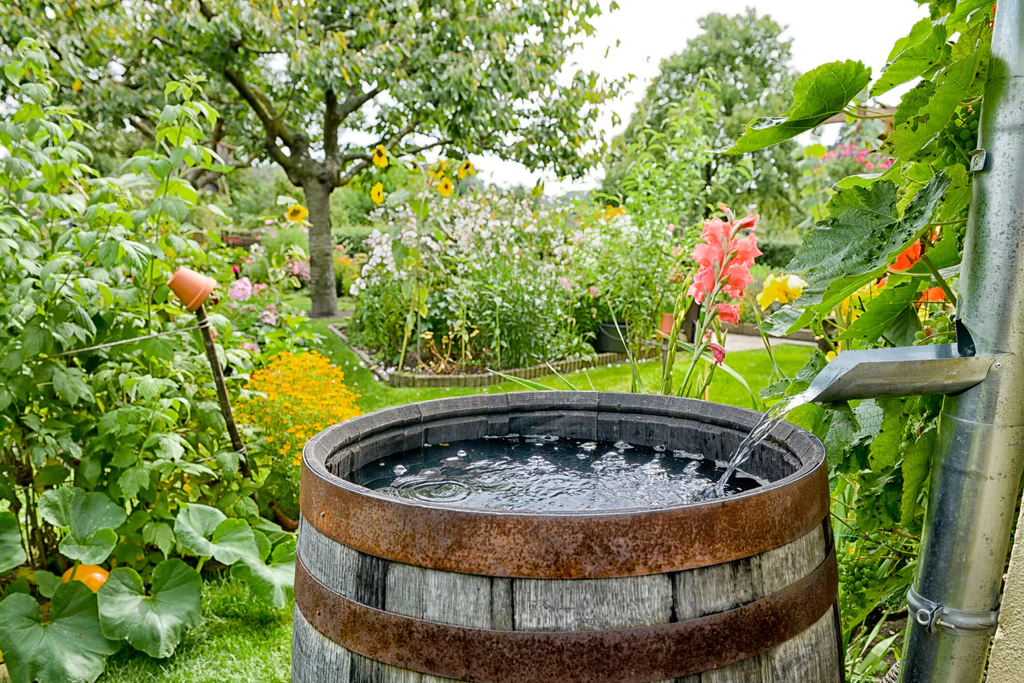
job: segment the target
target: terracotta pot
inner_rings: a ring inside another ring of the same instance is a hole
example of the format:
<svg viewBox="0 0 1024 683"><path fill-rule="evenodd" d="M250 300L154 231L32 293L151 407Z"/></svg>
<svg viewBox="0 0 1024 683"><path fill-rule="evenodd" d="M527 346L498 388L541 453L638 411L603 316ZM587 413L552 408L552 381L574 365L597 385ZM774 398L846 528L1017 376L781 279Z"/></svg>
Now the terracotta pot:
<svg viewBox="0 0 1024 683"><path fill-rule="evenodd" d="M209 296L218 285L214 278L198 273L186 267L180 267L172 276L167 284L183 303L188 311L193 312L197 310Z"/></svg>
<svg viewBox="0 0 1024 683"><path fill-rule="evenodd" d="M670 313L663 313L659 325L659 331L666 336L670 336L674 325L674 314Z"/></svg>

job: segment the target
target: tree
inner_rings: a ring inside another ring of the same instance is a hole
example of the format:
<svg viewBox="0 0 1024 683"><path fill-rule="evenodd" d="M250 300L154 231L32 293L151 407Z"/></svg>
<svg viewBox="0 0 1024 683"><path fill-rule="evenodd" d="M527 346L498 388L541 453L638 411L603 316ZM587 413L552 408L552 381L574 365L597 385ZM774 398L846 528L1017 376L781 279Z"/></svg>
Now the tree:
<svg viewBox="0 0 1024 683"><path fill-rule="evenodd" d="M619 87L587 71L566 75L567 59L582 37L593 32L589 21L601 11L592 0L447 0L328 0L312 4L283 0L172 0L165 2L68 4L66 22L52 22L52 2L27 2L2 24L6 40L28 33L49 38L50 48L64 63L66 96L88 89L114 132L127 123L139 130L151 119L149 101L173 72L189 70L204 74L213 84L207 88L228 123L210 131L209 145L231 152L233 164L244 165L268 159L282 166L292 183L303 190L310 215L311 290L314 316L332 316L336 310L329 203L331 192L374 168L373 153L393 158L433 149L453 155L493 152L535 168L548 167L563 175L579 175L598 158L600 148L592 142L598 106Z"/></svg>
<svg viewBox="0 0 1024 683"><path fill-rule="evenodd" d="M791 63L791 41L782 39L783 28L768 16L760 16L751 8L733 16L713 12L698 21L702 34L688 41L685 49L661 62L659 74L648 87L622 136L615 144L615 153L606 168L605 190L613 193L621 189L619 185L632 160L627 150L648 131L665 132L679 104L688 101L694 93L705 93L712 98L713 108L719 114L703 123L704 133L715 147L722 147L742 133L744 124L760 111L785 110L790 102L794 75ZM704 168L706 205L712 208L725 199L733 205L738 190L748 197L755 196L760 211L789 207L790 175L795 172L795 162L789 157L796 143L789 143L781 147L754 155L753 172L736 173L739 159L717 155L710 158Z"/></svg>

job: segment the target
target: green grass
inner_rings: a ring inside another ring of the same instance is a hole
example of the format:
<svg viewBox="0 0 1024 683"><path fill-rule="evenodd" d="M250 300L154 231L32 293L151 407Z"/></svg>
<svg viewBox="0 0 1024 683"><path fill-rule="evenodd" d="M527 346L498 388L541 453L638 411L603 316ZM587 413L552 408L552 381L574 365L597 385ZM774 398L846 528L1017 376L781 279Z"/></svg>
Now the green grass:
<svg viewBox="0 0 1024 683"><path fill-rule="evenodd" d="M290 680L291 608L280 611L270 609L250 595L245 585L231 580L207 581L204 591L203 624L189 632L175 655L167 660L156 660L127 648L110 660L100 683L206 683ZM417 401L476 393L493 393L522 390L523 386L510 382L483 388L394 388L379 382L369 370L360 366L358 357L335 335L327 329L328 321L316 320L312 323L325 338L321 351L344 370L347 382L361 394L358 404L366 412ZM631 373L629 365L599 367L587 373L568 374L567 379L579 389L596 389L610 391L630 391ZM765 351L730 353L726 362L743 377L755 392L767 385L771 371L771 364ZM746 407L750 406L749 394L737 381L719 371L710 390L711 401ZM807 347L784 345L777 348L776 359L784 373L791 376L805 363L812 351ZM660 381L661 365L659 360L642 364L641 376L646 386L653 387ZM552 388L567 389L563 381L553 375L536 381ZM301 306L304 298L296 297L294 302Z"/></svg>
<svg viewBox="0 0 1024 683"><path fill-rule="evenodd" d="M417 401L479 393L495 393L524 390L523 386L512 381L481 388L395 388L378 381L371 371L360 366L360 360L345 343L327 328L328 322L314 319L313 325L325 338L322 352L344 370L348 384L361 395L357 404L366 412ZM605 366L564 376L579 390L589 390L592 382L596 390L630 392L631 371L627 363L616 366ZM771 374L771 364L766 351L748 351L729 354L725 362L746 380L753 391L758 391L766 386ZM711 387L709 397L711 401L751 408L749 395L739 382L719 370ZM813 351L809 347L780 344L775 353L780 369L789 376L793 376L807 361ZM648 390L655 388L661 380L661 361L656 360L641 364L641 378ZM534 381L554 389L567 389L566 383L552 374ZM677 378L685 371L685 364L680 359L676 364Z"/></svg>

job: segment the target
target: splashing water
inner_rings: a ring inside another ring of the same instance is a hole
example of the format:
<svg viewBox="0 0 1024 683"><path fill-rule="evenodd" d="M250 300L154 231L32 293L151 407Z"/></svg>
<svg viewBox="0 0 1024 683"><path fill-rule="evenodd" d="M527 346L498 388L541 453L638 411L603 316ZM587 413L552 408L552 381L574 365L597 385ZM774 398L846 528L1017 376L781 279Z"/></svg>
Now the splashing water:
<svg viewBox="0 0 1024 683"><path fill-rule="evenodd" d="M716 488L716 495L720 497L726 493L726 488L730 478L751 456L755 447L763 441L772 431L790 412L800 406L810 403L815 395L809 390L796 395L784 398L769 408L754 427L742 440L730 457L726 470L717 483Z"/></svg>
<svg viewBox="0 0 1024 683"><path fill-rule="evenodd" d="M348 475L351 481L386 495L418 501L464 507L538 511L631 509L692 503L713 499L720 471L715 462L697 453L669 451L665 445L649 447L623 442L597 442L543 435L510 436L428 446L370 462ZM730 481L725 496L757 488L763 483L742 472Z"/></svg>

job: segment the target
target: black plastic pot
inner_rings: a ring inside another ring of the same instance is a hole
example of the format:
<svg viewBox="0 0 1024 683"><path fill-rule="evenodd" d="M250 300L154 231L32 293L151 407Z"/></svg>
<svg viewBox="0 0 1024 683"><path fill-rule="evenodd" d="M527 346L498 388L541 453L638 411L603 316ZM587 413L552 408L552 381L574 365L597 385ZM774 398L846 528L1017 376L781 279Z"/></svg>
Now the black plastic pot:
<svg viewBox="0 0 1024 683"><path fill-rule="evenodd" d="M623 339L628 341L629 335L629 326L624 323L619 323L617 328L615 323L602 323L599 327L597 334L593 344L597 352L602 353L626 353L626 347L623 343Z"/></svg>

